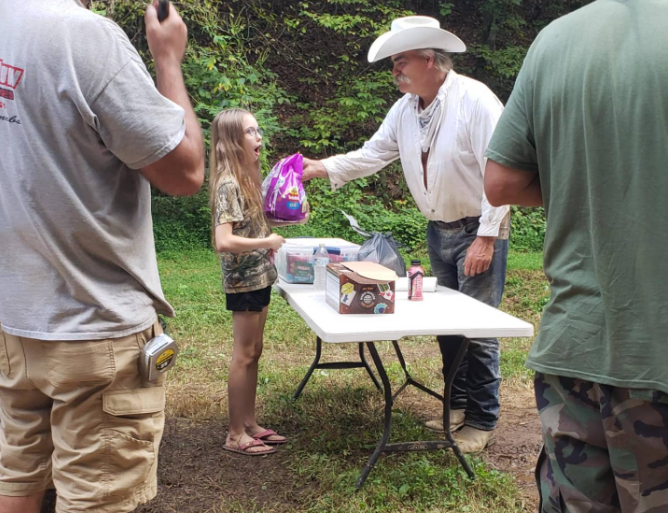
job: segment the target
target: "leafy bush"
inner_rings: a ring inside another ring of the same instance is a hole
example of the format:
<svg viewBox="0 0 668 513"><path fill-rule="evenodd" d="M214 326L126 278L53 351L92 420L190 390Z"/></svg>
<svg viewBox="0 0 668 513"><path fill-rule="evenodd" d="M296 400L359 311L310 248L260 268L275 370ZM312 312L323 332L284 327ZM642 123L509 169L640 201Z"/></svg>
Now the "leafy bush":
<svg viewBox="0 0 668 513"><path fill-rule="evenodd" d="M545 214L543 208L527 209L513 206L511 209L512 214L511 243L511 247L517 250L524 251L542 251L545 234Z"/></svg>
<svg viewBox="0 0 668 513"><path fill-rule="evenodd" d="M389 211L385 205L367 191L367 181L363 179L349 184L335 193L331 191L328 182L319 179L306 185L312 212L308 224L280 229L277 231L286 236L339 237L362 243L362 238L351 229L349 223L341 212L342 210L355 217L363 228L372 231L391 231L397 240L412 248L419 247L424 244L427 220L417 209L412 200L395 200L395 208ZM210 214L206 190L192 197L186 198L173 198L155 194L153 201L154 228L157 250L162 251L194 246L206 246L210 244Z"/></svg>
<svg viewBox="0 0 668 513"><path fill-rule="evenodd" d="M311 157L321 157L354 149L372 135L399 94L392 83L388 61L370 65L365 54L375 37L388 29L391 19L417 13L433 16L466 41L470 51L454 57L456 69L488 84L502 100L507 99L527 48L539 30L551 20L591 0L483 0L472 2L465 0L306 0L294 2L283 0L182 0L175 3L189 28L190 40L183 67L186 84L207 139L212 118L223 108L242 107L254 112L265 132L265 148L260 161L265 171L280 158L299 150ZM405 184L397 163L373 177L350 184L333 195L324 181L308 184L307 189L313 209L311 224L282 230L287 234L339 236L356 239L339 210L353 214L366 229L392 231L398 240L412 247L423 247L426 221L417 210ZM205 191L192 198L175 199L156 194L153 201L156 242L161 249L182 245L209 244L209 216ZM143 16L146 0L92 0L92 9L119 22L147 61L151 62L144 37ZM541 250L545 217L541 210L529 211L514 209L512 247L528 250Z"/></svg>
<svg viewBox="0 0 668 513"><path fill-rule="evenodd" d="M410 247L416 247L424 245L427 220L418 210L409 194L406 199L393 200L390 208L372 192L367 179L360 179L349 183L337 192L332 192L326 181L309 184L309 192L314 191L309 201L314 212L309 221L310 228L317 236L338 236L359 242L363 239L351 229L348 221L341 212L342 210L356 218L361 228L369 231L392 232L396 240Z"/></svg>
<svg viewBox="0 0 668 513"><path fill-rule="evenodd" d="M210 210L208 206L207 191L203 190L191 197L176 198L155 194L152 199L152 209L154 221L154 233L157 251L170 250L176 250L192 246L202 247L210 244Z"/></svg>

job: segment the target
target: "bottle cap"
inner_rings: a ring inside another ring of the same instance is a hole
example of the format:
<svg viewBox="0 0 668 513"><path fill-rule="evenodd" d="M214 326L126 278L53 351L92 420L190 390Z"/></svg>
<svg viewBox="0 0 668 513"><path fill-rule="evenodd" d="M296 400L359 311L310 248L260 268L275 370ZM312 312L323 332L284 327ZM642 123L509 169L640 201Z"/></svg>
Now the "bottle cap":
<svg viewBox="0 0 668 513"><path fill-rule="evenodd" d="M411 265L419 265L417 266L421 265L421 261L418 259L412 259L411 261Z"/></svg>

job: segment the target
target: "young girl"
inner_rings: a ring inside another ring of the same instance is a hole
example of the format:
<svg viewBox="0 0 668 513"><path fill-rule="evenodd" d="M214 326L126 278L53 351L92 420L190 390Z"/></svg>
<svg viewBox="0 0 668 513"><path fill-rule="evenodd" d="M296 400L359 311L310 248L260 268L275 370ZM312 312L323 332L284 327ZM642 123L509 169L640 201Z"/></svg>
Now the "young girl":
<svg viewBox="0 0 668 513"><path fill-rule="evenodd" d="M229 451L255 456L275 452L275 448L270 446L286 443L286 438L258 425L255 416L256 389L258 376L258 363L263 347L263 333L270 299L271 287L278 277L271 258L272 251L277 251L285 241L281 236L272 233L263 210L259 157L262 144L262 133L252 113L239 109L229 109L218 114L213 122L210 164L210 195L214 245L221 258L224 291L226 295L227 309L232 311L234 344L228 383L228 392L230 425L225 447Z"/></svg>

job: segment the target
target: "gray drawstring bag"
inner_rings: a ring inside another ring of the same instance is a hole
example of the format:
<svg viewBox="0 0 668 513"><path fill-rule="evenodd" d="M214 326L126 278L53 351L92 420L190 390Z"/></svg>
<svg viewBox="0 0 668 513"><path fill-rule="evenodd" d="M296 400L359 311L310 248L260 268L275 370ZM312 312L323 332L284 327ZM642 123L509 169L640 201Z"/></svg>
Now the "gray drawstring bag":
<svg viewBox="0 0 668 513"><path fill-rule="evenodd" d="M363 261L373 261L395 271L400 278L406 276L406 265L398 249L404 246L394 240L391 232L369 232L361 229L355 218L341 211L348 220L353 230L366 239L360 248L358 255L358 260Z"/></svg>

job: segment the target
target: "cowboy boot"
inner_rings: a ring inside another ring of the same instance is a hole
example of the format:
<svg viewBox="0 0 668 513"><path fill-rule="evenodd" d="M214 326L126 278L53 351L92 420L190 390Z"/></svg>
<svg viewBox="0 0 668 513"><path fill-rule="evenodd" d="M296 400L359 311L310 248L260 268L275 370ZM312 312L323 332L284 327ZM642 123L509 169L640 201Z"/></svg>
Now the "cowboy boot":
<svg viewBox="0 0 668 513"><path fill-rule="evenodd" d="M450 410L450 429L452 433L459 429L464 425L465 415L465 410ZM433 419L426 422L425 425L428 429L435 431L443 432L444 430L442 418L436 418L438 419Z"/></svg>
<svg viewBox="0 0 668 513"><path fill-rule="evenodd" d="M475 454L480 452L488 446L494 437L494 431L484 431L467 425L453 436L463 454Z"/></svg>

